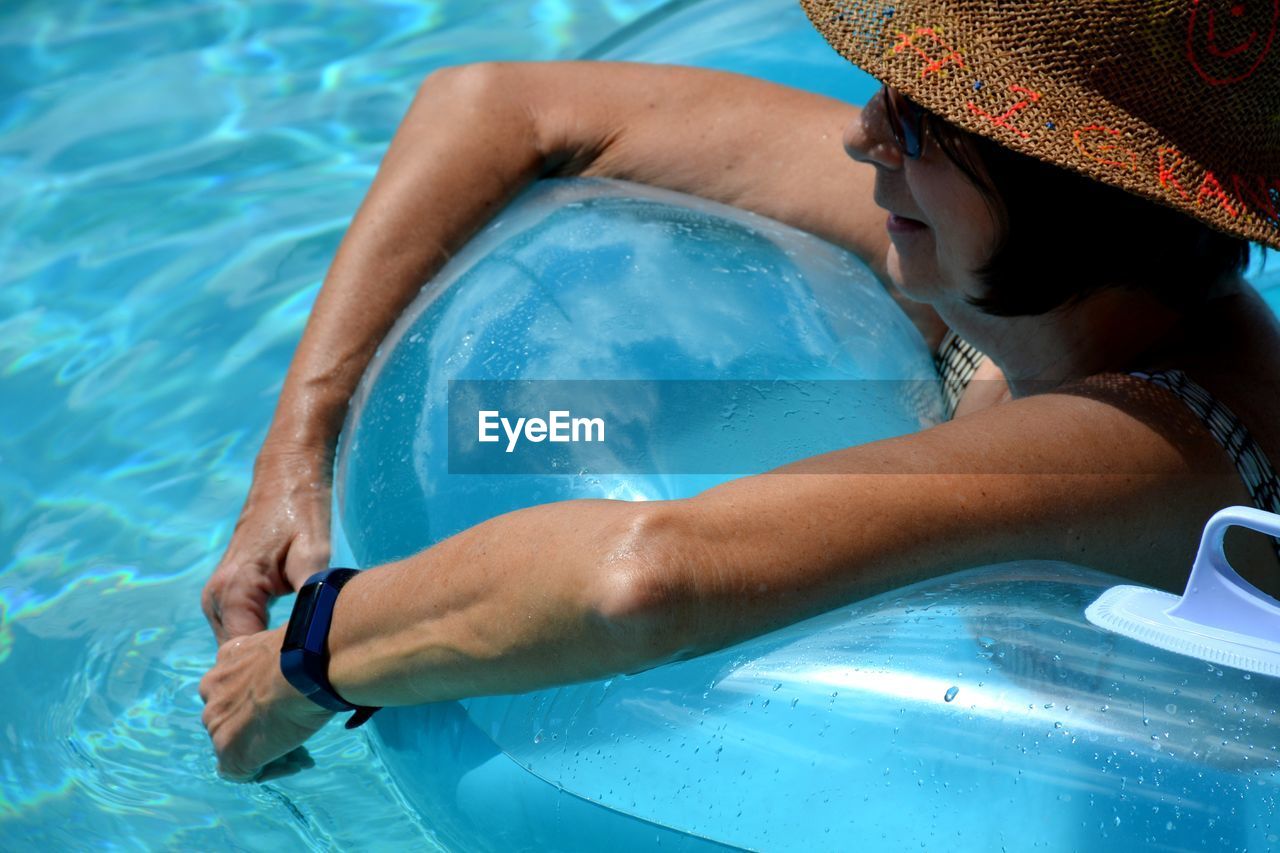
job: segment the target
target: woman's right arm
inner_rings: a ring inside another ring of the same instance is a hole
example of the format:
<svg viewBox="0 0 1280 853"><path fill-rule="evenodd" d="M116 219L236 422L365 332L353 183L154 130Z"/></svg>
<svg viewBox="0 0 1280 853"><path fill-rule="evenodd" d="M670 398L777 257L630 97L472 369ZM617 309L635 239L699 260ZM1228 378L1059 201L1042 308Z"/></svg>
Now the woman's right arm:
<svg viewBox="0 0 1280 853"><path fill-rule="evenodd" d="M667 66L569 62L474 65L437 71L424 82L394 138L374 180L333 261L288 372L270 429L255 465L254 481L227 551L205 589L202 603L219 641L266 628L266 607L272 597L289 593L328 562L330 474L335 443L352 394L368 362L400 312L455 251L529 183L540 177L577 175L621 178L677 190L759 212L846 246L867 261L882 282L888 242L881 211L872 204L874 168L847 159L840 144L843 126L858 114L855 106L733 74Z"/></svg>

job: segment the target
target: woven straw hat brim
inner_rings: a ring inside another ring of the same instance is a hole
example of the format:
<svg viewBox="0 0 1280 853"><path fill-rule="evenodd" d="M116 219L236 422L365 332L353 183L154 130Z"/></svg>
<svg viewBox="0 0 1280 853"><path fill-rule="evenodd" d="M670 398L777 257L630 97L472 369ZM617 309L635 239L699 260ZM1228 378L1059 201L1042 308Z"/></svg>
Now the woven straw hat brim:
<svg viewBox="0 0 1280 853"><path fill-rule="evenodd" d="M952 124L1016 150L1183 211L1221 231L1280 248L1280 0L1020 0L905 0L801 0L803 9L827 41L847 59Z"/></svg>

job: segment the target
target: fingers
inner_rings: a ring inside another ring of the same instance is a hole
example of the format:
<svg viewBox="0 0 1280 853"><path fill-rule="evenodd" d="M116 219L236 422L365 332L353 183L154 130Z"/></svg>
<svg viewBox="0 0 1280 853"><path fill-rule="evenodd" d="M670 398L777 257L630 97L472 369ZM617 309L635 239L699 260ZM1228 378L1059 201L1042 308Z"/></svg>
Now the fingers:
<svg viewBox="0 0 1280 853"><path fill-rule="evenodd" d="M217 756L219 776L230 781L245 782L288 775L313 765L308 754L297 747L315 728L299 729L286 709L278 704L272 683L276 677L279 635L263 634L253 637L236 637L220 647L213 666L200 681L198 691L205 704L201 717Z"/></svg>
<svg viewBox="0 0 1280 853"><path fill-rule="evenodd" d="M201 680L198 690L203 702L202 723L208 733L218 760L217 774L228 781L243 782L264 781L289 775L314 766L314 762L302 744L323 727L335 716L334 712L317 705L290 685L279 671L279 651L283 630L252 636L235 638L219 648L214 665Z"/></svg>
<svg viewBox="0 0 1280 853"><path fill-rule="evenodd" d="M254 782L259 780L262 769L255 767L243 767L228 761L220 761L217 768L217 775L226 781L242 783Z"/></svg>
<svg viewBox="0 0 1280 853"><path fill-rule="evenodd" d="M222 611L218 590L212 578L202 591L201 600L202 611L215 635L216 642L220 647L229 637L226 630L223 626Z"/></svg>
<svg viewBox="0 0 1280 853"><path fill-rule="evenodd" d="M267 628L267 606L272 598L293 592L312 574L327 567L330 492L325 476L330 460L316 458L314 452L284 452L263 450L256 461L254 479L227 549L202 594L202 608L220 646L231 637L257 632Z"/></svg>
<svg viewBox="0 0 1280 853"><path fill-rule="evenodd" d="M216 594L206 590L206 595L202 601L206 616L214 633L217 644L221 647L229 640L263 631L267 628L266 611L266 601L259 602L245 601L239 604L230 604L224 607Z"/></svg>
<svg viewBox="0 0 1280 853"><path fill-rule="evenodd" d="M240 561L229 553L215 571L202 592L202 608L220 646L231 638L260 632L267 628L267 608L273 597L289 591L277 564L260 561Z"/></svg>
<svg viewBox="0 0 1280 853"><path fill-rule="evenodd" d="M315 762L305 747L300 747L269 763L260 770L254 781L263 782L295 774L306 769L310 769L315 766Z"/></svg>
<svg viewBox="0 0 1280 853"><path fill-rule="evenodd" d="M266 606L264 601L260 603L245 602L239 605L231 605L223 609L221 627L223 637L219 641L220 645L231 639L258 633L266 630Z"/></svg>
<svg viewBox="0 0 1280 853"><path fill-rule="evenodd" d="M256 779L261 769L258 765L245 762L228 738L230 710L227 706L225 685L220 684L221 675L216 664L201 680L198 689L205 706L202 715L202 723L208 732L218 759L217 774L223 779L236 782L248 782ZM219 661L225 656L219 651Z"/></svg>
<svg viewBox="0 0 1280 853"><path fill-rule="evenodd" d="M217 774L226 781L241 783L261 783L289 776L314 767L316 763L305 747L299 747L288 753L273 760L262 767L255 768L238 766L231 763L219 763Z"/></svg>

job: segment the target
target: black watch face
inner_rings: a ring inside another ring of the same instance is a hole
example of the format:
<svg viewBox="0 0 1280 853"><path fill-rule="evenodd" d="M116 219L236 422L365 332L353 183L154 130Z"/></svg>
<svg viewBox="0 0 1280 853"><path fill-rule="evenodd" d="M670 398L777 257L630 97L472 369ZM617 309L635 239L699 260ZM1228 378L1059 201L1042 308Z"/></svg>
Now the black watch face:
<svg viewBox="0 0 1280 853"><path fill-rule="evenodd" d="M321 584L315 583L304 586L299 592L285 634L282 651L287 651L304 648L307 630L311 623L319 595Z"/></svg>

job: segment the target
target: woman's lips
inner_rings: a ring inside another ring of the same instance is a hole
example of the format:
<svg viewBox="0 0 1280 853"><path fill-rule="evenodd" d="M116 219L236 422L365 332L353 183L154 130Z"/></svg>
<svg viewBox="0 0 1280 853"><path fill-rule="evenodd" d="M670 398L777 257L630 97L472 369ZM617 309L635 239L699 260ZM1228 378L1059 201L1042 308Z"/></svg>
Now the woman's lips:
<svg viewBox="0 0 1280 853"><path fill-rule="evenodd" d="M893 233L913 233L925 230L929 227L922 222L895 214L891 213L887 220L887 229Z"/></svg>

